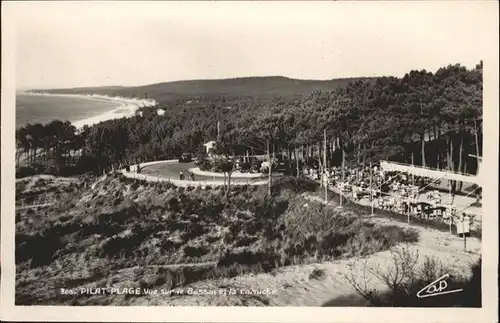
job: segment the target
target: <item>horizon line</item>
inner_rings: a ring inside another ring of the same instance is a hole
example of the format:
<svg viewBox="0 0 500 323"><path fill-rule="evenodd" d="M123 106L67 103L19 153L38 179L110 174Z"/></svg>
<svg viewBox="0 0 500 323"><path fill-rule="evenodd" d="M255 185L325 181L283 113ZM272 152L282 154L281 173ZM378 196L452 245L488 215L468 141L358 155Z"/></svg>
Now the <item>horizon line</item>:
<svg viewBox="0 0 500 323"><path fill-rule="evenodd" d="M402 78L405 75L413 71L421 72L422 71L430 72L434 74L440 69L455 65L459 65L468 69L473 69L483 61L481 58L475 65L470 67L463 63L458 62L440 66L440 67L434 70L424 68L418 69L412 69L406 72L402 76L388 75L383 75L377 74L369 76L342 76L334 78L313 79L309 78L300 78L281 75L263 75L228 77L216 78L183 79L168 81L160 81L151 83L134 85L87 85L63 87L30 87L24 86L20 87L16 87L15 91L27 91L58 90L67 90L89 88L105 88L109 87L124 88L132 88L143 87L161 84L186 82L205 81L212 81L235 80L241 79L264 78L281 78L299 81L322 82L351 79L370 79L388 77Z"/></svg>
<svg viewBox="0 0 500 323"><path fill-rule="evenodd" d="M113 87L120 88L129 88L142 87L156 85L160 84L177 83L185 82L208 81L215 81L236 80L245 79L268 78L281 78L291 80L300 81L323 82L331 81L335 80L356 79L366 79L384 77L396 77L394 76L361 76L343 77L324 79L307 79L297 78L279 75L266 75L262 76L243 76L237 77L215 78L186 79L175 80L171 81L162 81L151 83L135 85L85 85L81 86L61 87L42 88L30 87L25 86L16 88L16 91L31 91L35 90L39 91L46 90L69 90L73 89L94 88L109 88Z"/></svg>

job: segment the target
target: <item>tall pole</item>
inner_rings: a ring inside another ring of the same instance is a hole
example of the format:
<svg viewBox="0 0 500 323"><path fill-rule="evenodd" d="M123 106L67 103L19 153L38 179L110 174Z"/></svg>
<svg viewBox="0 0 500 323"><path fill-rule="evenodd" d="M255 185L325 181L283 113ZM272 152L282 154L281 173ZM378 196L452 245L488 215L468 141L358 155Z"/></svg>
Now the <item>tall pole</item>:
<svg viewBox="0 0 500 323"><path fill-rule="evenodd" d="M463 214L462 219L462 231L464 247L464 251L466 251L467 250L466 245L466 240L465 223L465 217Z"/></svg>
<svg viewBox="0 0 500 323"><path fill-rule="evenodd" d="M414 155L412 151L411 155L411 159L412 169L414 166ZM412 176L412 186L415 186L414 175L413 173Z"/></svg>
<svg viewBox="0 0 500 323"><path fill-rule="evenodd" d="M476 154L478 157L480 156L479 147L478 134L478 130L477 125L476 118L474 118L475 137L476 153Z"/></svg>
<svg viewBox="0 0 500 323"><path fill-rule="evenodd" d="M270 154L270 140L268 140L267 143L267 150L268 164L269 162L268 169L268 195L271 196L272 177L271 173L272 171L272 166Z"/></svg>
<svg viewBox="0 0 500 323"><path fill-rule="evenodd" d="M370 196L371 212L372 217L374 213L373 198L372 183L372 179L373 175L372 173L373 171L372 166L372 162L370 160L369 168L370 166L370 173L369 184L370 190L369 188L370 194Z"/></svg>
<svg viewBox="0 0 500 323"><path fill-rule="evenodd" d="M452 218L452 213L451 209L452 210L450 207L450 212L449 225L449 233L452 234L452 223L453 217Z"/></svg>
<svg viewBox="0 0 500 323"><path fill-rule="evenodd" d="M326 174L326 170L327 156L326 151L327 153L326 129L324 129L324 145L323 172L323 180L325 181L324 185L325 189L324 195L325 193L325 204L329 203L328 202L328 180Z"/></svg>
<svg viewBox="0 0 500 323"><path fill-rule="evenodd" d="M217 121L217 140L220 141L220 121Z"/></svg>
<svg viewBox="0 0 500 323"><path fill-rule="evenodd" d="M343 187L345 179L344 169L345 159L345 153L343 145L342 146L342 157L341 174L341 182L340 199L340 207L342 207L343 201Z"/></svg>
<svg viewBox="0 0 500 323"><path fill-rule="evenodd" d="M323 179L323 174L324 166L322 165L321 158L321 144L318 144L318 159L319 167L318 172L320 173L319 178L319 183L320 187L322 187L324 186Z"/></svg>
<svg viewBox="0 0 500 323"><path fill-rule="evenodd" d="M449 191L450 205L454 204L453 203L452 188L452 181L449 181Z"/></svg>
<svg viewBox="0 0 500 323"><path fill-rule="evenodd" d="M295 150L296 167L297 174L296 177L299 177L300 173L299 164L299 149L296 145Z"/></svg>
<svg viewBox="0 0 500 323"><path fill-rule="evenodd" d="M424 131L422 139L422 167L426 167L425 152L424 146L425 142L425 131ZM423 113L422 100L422 85L420 85L420 93L419 91L420 99L420 116L421 118Z"/></svg>
<svg viewBox="0 0 500 323"><path fill-rule="evenodd" d="M410 206L409 199L407 199L407 207L406 205L407 211L407 221L409 224L410 220Z"/></svg>

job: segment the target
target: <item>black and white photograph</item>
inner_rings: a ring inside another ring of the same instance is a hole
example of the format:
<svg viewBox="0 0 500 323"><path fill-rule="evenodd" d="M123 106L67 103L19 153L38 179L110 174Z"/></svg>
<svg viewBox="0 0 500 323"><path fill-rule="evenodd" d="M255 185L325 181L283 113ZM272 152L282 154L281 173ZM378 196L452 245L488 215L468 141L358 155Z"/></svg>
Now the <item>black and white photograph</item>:
<svg viewBox="0 0 500 323"><path fill-rule="evenodd" d="M486 102L485 86L498 97L498 64L492 44L498 27L498 3L493 1L285 2L99 2L6 2L1 7L8 10L12 30L12 108L2 104L2 294L11 293L12 307L78 306L80 311L96 306L201 307L287 307L359 308L465 308L478 310L498 299L485 296L485 288L497 288L498 234L490 230L498 224L497 183L498 133L498 100ZM486 84L486 69L493 67L493 83ZM493 313L478 315L478 322L485 322Z"/></svg>

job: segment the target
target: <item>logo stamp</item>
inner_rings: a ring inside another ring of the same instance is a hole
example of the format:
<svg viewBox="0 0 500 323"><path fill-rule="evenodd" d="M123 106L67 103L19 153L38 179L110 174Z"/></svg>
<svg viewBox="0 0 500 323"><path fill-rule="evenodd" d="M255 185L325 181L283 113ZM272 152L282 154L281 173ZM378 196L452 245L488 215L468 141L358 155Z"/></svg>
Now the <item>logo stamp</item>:
<svg viewBox="0 0 500 323"><path fill-rule="evenodd" d="M450 277L450 275L449 274L445 274L439 278L429 284L419 291L416 295L419 298L423 298L441 295L446 294L454 293L463 291L463 289L458 289L445 291L448 286L446 279Z"/></svg>

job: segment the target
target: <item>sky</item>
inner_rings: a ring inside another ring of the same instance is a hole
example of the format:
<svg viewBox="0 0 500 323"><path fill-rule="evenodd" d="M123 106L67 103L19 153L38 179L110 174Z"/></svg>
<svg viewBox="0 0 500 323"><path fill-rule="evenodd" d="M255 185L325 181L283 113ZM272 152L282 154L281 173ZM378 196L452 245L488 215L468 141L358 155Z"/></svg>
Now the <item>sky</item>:
<svg viewBox="0 0 500 323"><path fill-rule="evenodd" d="M449 64L459 63L473 68L491 48L491 32L498 29L498 4L494 1L405 2L401 1L377 2L267 2L90 2L36 2L2 3L2 8L15 25L15 83L17 89L117 85L132 86L180 80L225 78L275 75L304 79L330 79L334 78L389 75L402 76L410 70L419 69L434 71Z"/></svg>

